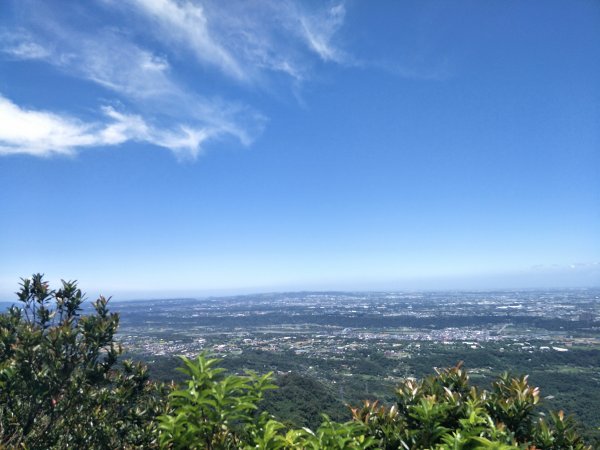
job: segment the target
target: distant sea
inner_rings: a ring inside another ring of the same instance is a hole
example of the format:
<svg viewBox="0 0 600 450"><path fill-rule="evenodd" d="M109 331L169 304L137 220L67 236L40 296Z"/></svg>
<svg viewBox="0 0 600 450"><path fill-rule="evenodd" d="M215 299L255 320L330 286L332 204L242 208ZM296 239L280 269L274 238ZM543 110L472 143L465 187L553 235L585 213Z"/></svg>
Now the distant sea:
<svg viewBox="0 0 600 450"><path fill-rule="evenodd" d="M0 301L0 311L4 311L10 307L11 305L15 303L16 302L6 301Z"/></svg>

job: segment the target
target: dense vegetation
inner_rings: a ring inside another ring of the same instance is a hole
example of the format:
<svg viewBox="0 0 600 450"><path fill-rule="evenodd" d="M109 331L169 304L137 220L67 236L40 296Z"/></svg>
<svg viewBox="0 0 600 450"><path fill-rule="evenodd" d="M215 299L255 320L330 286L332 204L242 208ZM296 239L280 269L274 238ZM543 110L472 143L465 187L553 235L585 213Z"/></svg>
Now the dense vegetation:
<svg viewBox="0 0 600 450"><path fill-rule="evenodd" d="M52 291L41 275L23 281L18 296L19 304L0 315L0 447L35 449L69 448L276 449L518 449L587 449L570 419L561 412L539 416L540 392L529 384L527 377L502 376L487 390L471 385L464 369L459 365L421 379L404 378L396 389L393 401L383 404L376 400L369 400L351 410L347 422L342 414L332 420L326 414L320 424L310 423L311 428L300 428L277 419L262 405L274 388L272 374L259 375L255 372L231 374L219 366L219 361L203 354L192 360L183 357L182 371L185 381L177 387L150 381L145 365L119 360L123 350L114 340L119 320L118 315L109 313L105 297L97 299L92 314L82 315L83 295L74 282L63 282L60 289ZM323 398L324 403L331 403L326 390L319 390L319 385L294 373L280 378L281 391L290 399L298 396L300 406L302 394L309 390ZM309 411L305 416L300 412L298 421L315 415Z"/></svg>
<svg viewBox="0 0 600 450"><path fill-rule="evenodd" d="M35 449L64 448L107 448L150 447L155 440L155 419L163 410L165 388L149 381L146 366L125 361L118 365L118 358L122 350L113 338L119 322L117 314L109 313L106 299L101 297L94 304L94 314L81 315L82 293L73 282L64 282L59 290L51 290L40 274L23 281L18 296L19 304L0 316L0 443L9 448L21 447Z"/></svg>
<svg viewBox="0 0 600 450"><path fill-rule="evenodd" d="M258 350L244 350L240 355L227 355L220 365L235 373L252 370L262 373L271 371L275 373L274 383L281 388L266 393L262 406L282 422L314 428L320 421L320 415L314 411L325 412L336 420L348 420L350 414L344 403L359 404L363 399L378 400L388 403L394 402L394 389L400 378L409 376L422 378L430 374L433 367L449 367L462 360L469 371L471 383L480 388L488 387L501 372L520 373L525 372L530 375L529 380L542 390L544 398L540 405L540 412L562 409L575 417L579 424L580 433L600 449L600 417L597 412L600 401L600 382L597 377L600 364L600 351L591 347L570 348L569 352L528 352L505 349L506 343L486 343L486 348L471 349L464 346L421 342L419 351L407 358L397 359L387 357L376 349L347 351L343 356L332 359L315 355L297 354L292 351L274 352ZM172 380L175 368L180 364L178 358L150 356L147 360L152 379ZM292 393L310 384L309 392L299 396Z"/></svg>

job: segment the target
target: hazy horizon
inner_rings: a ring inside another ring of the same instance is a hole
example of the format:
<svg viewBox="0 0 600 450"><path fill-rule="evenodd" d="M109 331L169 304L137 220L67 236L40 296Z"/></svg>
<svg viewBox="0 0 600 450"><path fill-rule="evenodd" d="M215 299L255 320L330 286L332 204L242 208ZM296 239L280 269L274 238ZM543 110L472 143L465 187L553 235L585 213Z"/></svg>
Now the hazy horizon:
<svg viewBox="0 0 600 450"><path fill-rule="evenodd" d="M528 273L499 276L485 276L467 279L459 277L447 279L429 280L425 279L365 284L336 283L290 284L275 286L250 286L228 287L208 289L196 288L179 289L171 288L152 290L113 288L99 288L93 285L86 286L85 281L78 280L79 285L90 301L100 295L109 296L116 300L153 300L191 298L224 297L235 295L252 295L309 292L442 292L478 291L483 292L500 291L573 290L599 289L598 267L589 267L587 271L580 269L577 273L565 271L554 272L553 283L543 284L549 274L534 276ZM16 280L13 292L0 292L0 301L11 302L20 280ZM54 288L59 286L60 279L48 278Z"/></svg>

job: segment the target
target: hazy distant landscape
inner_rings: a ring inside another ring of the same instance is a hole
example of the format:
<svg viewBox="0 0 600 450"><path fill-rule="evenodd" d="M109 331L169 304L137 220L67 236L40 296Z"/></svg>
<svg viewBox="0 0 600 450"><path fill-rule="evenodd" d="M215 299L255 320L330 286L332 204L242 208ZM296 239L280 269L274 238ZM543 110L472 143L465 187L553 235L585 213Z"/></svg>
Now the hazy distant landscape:
<svg viewBox="0 0 600 450"><path fill-rule="evenodd" d="M319 389L326 400L319 403L334 417L347 418L346 402L357 404L366 397L392 400L394 386L404 377L421 377L431 373L434 367L448 367L462 360L476 383L485 385L501 372L528 373L532 383L541 387L545 406L574 414L585 427L588 435L594 435L600 420L596 414L600 402L600 289L569 289L478 292L319 292L279 293L198 299L143 300L112 303L112 308L121 314L119 337L132 356L150 363L151 374L158 379L171 380L179 363L175 355L195 356L204 350L224 358L225 366L238 372L248 368L261 372L274 371L283 388L268 397L270 409L278 411L282 419L313 426L319 422L319 408L314 404L299 415L292 405L301 400L289 397L294 384L309 383L311 390Z"/></svg>

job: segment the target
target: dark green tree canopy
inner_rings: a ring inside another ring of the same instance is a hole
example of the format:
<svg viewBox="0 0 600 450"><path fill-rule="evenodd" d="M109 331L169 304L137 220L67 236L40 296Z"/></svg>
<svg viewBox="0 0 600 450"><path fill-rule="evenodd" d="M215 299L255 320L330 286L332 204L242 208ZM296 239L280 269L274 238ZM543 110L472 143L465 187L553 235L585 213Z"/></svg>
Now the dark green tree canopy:
<svg viewBox="0 0 600 450"><path fill-rule="evenodd" d="M154 418L161 410L161 388L149 381L146 367L126 361L117 364L123 349L114 340L119 321L118 314L108 312L108 299L101 297L93 303L93 313L82 315L83 294L75 282L62 281L61 289L52 290L39 273L28 279L23 279L18 294L18 304L0 316L0 425L1 443L8 447L24 447L34 449L67 448L146 448L154 445Z"/></svg>

